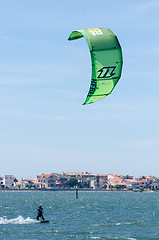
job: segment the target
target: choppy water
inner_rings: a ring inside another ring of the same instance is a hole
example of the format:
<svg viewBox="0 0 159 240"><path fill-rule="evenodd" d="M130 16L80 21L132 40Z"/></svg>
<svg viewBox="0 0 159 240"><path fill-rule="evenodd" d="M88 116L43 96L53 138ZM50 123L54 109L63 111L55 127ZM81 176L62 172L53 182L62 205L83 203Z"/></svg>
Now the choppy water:
<svg viewBox="0 0 159 240"><path fill-rule="evenodd" d="M108 240L121 239L143 240L150 239L159 239L159 193L155 193L101 192L79 192L79 197L77 201L75 197L75 192L0 192L0 239L10 240L19 239L27 240L40 239L46 240L48 239L63 240L80 239L78 240L97 239L104 239ZM41 202L43 205L45 218L50 220L50 223L42 224L36 221L36 211L37 207Z"/></svg>

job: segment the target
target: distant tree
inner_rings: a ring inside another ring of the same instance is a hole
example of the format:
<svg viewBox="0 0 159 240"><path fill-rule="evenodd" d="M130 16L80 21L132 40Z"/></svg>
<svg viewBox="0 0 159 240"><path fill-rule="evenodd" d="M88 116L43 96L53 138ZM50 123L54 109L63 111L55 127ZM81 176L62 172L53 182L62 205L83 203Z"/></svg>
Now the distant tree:
<svg viewBox="0 0 159 240"><path fill-rule="evenodd" d="M81 183L83 182L78 182L77 185L78 188L83 188L85 186Z"/></svg>
<svg viewBox="0 0 159 240"><path fill-rule="evenodd" d="M74 187L78 186L78 182L77 179L73 178L70 178L67 183L69 187Z"/></svg>
<svg viewBox="0 0 159 240"><path fill-rule="evenodd" d="M104 189L108 188L107 187L107 181L104 181L102 187Z"/></svg>
<svg viewBox="0 0 159 240"><path fill-rule="evenodd" d="M120 186L119 185L115 185L114 188L119 189L120 189Z"/></svg>
<svg viewBox="0 0 159 240"><path fill-rule="evenodd" d="M83 188L89 188L90 186L90 184L88 183L84 183L83 186Z"/></svg>
<svg viewBox="0 0 159 240"><path fill-rule="evenodd" d="M98 174L96 177L97 186L97 190L99 187L99 178L100 178Z"/></svg>

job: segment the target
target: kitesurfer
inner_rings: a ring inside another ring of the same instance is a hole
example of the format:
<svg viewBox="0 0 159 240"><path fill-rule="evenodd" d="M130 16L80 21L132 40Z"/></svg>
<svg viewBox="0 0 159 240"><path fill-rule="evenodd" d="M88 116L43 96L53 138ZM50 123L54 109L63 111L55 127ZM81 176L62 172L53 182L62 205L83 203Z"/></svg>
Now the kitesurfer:
<svg viewBox="0 0 159 240"><path fill-rule="evenodd" d="M40 216L43 220L44 222L43 211L42 204L40 204L37 210L37 219L39 222L39 218Z"/></svg>

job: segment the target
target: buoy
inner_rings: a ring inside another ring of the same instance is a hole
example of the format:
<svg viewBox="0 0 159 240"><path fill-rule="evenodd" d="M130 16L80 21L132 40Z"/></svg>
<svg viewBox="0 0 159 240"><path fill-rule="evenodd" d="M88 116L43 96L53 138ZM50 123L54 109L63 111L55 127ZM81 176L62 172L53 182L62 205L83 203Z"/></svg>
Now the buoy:
<svg viewBox="0 0 159 240"><path fill-rule="evenodd" d="M76 186L76 199L78 199L78 188Z"/></svg>

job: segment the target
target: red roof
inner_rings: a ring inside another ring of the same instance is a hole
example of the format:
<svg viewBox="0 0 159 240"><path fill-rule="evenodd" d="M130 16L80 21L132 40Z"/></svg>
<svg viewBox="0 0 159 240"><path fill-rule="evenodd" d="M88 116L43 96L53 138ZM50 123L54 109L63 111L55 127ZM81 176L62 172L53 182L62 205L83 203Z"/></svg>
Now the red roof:
<svg viewBox="0 0 159 240"><path fill-rule="evenodd" d="M114 178L110 179L113 183L118 185L122 185L126 186L127 184L119 178Z"/></svg>
<svg viewBox="0 0 159 240"><path fill-rule="evenodd" d="M37 175L38 178L48 178L52 176L54 174L40 174L42 175Z"/></svg>

